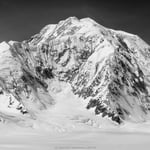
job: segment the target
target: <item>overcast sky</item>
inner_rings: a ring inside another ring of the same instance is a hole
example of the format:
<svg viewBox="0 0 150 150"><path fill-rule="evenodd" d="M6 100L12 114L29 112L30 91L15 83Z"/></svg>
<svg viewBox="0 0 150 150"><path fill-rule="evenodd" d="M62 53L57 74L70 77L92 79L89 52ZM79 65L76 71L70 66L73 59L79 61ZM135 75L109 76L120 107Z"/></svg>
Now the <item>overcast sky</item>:
<svg viewBox="0 0 150 150"><path fill-rule="evenodd" d="M41 28L48 24L57 23L61 20L71 16L75 16L79 18L88 17L92 18L99 23L107 27L115 29L122 30L132 33L137 34L143 38L147 42L150 44L150 4L143 1L137 2L139 1L133 2L135 1L130 0L131 2L124 0L109 0L111 1L105 0L69 0L67 1L63 0L57 1L59 0L40 0L42 1L34 0L0 0L0 42L4 40L8 41L11 40L16 40L21 41L28 38L33 35L39 32Z"/></svg>

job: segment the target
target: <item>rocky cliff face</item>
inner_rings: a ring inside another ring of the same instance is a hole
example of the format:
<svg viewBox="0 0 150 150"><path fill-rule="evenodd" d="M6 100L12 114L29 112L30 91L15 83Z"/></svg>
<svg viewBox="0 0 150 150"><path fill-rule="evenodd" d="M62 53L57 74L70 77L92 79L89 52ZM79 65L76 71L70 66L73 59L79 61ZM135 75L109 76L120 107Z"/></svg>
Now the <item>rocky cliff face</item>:
<svg viewBox="0 0 150 150"><path fill-rule="evenodd" d="M18 103L17 108L23 113L29 113L34 118L39 110L46 109L51 105L55 105L55 101L50 94L48 90L50 86L49 81L55 78L61 81L70 83L73 93L88 101L87 109L94 108L95 114L97 115L101 114L103 118L106 116L120 124L124 120L139 122L149 120L150 100L150 76L150 46L137 36L121 31L117 31L106 28L100 25L91 19L90 18L78 19L74 17L71 17L63 21L61 21L55 25L48 25L41 30L40 33L35 35L28 40L21 42L4 42L0 44L0 78L1 94L9 95L9 105L12 104L12 99Z"/></svg>

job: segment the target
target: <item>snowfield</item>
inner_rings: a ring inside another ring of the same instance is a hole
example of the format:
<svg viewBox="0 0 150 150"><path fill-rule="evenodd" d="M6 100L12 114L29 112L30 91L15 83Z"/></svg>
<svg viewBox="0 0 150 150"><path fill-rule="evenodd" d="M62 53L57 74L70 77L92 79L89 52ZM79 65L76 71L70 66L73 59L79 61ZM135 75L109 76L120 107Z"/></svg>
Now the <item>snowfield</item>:
<svg viewBox="0 0 150 150"><path fill-rule="evenodd" d="M106 131L98 131L100 130L92 131L84 131L61 133L52 133L35 130L19 128L15 126L0 126L1 131L0 140L0 149L3 150L62 150L60 149L66 150L70 150L74 149L79 150L125 150L149 150L150 144L150 134L140 133L124 132L112 131L114 130L108 132Z"/></svg>

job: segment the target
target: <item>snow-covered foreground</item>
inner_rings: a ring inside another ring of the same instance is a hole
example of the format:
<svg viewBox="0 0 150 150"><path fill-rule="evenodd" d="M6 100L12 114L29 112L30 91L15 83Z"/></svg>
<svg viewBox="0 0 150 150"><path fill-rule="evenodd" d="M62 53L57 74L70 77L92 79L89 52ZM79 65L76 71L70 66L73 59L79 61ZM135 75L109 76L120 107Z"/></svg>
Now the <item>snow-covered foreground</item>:
<svg viewBox="0 0 150 150"><path fill-rule="evenodd" d="M20 128L12 126L10 127L12 128L2 127L1 125L0 130L1 128L0 141L0 150L54 150L58 149L69 150L73 149L82 150L90 150L88 149L95 150L127 150L149 150L150 144L150 134L136 133L130 133L114 131L110 132L94 130L86 131L71 132L57 133L53 134L48 132L44 132L35 130Z"/></svg>
<svg viewBox="0 0 150 150"><path fill-rule="evenodd" d="M66 150L76 149L77 150L103 150L107 149L116 150L124 150L128 149L135 150L133 149L140 150L148 150L150 146L150 123L136 124L129 123L125 123L122 125L118 125L114 123L109 119L101 118L101 116L96 116L92 110L89 111L85 109L86 101L81 100L71 92L69 86L62 84L58 83L55 81L51 84L51 88L49 91L57 103L48 110L44 111L38 115L36 120L32 120L27 114L23 116L21 121L16 123L8 123L0 124L0 150L57 150L61 149Z"/></svg>

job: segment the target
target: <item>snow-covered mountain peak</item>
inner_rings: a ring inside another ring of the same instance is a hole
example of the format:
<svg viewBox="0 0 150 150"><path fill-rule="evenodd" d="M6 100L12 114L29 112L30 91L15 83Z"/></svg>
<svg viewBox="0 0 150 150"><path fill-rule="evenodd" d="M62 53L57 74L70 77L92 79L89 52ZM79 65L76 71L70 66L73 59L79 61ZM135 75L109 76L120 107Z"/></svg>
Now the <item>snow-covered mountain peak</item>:
<svg viewBox="0 0 150 150"><path fill-rule="evenodd" d="M120 124L123 120L130 121L141 122L149 119L150 101L149 89L150 81L149 77L150 71L150 46L137 36L126 32L113 30L100 25L90 18L79 19L75 17L71 17L56 24L51 24L44 27L40 32L29 39L22 42L4 42L0 44L0 81L3 91L6 91L22 105L22 109L29 113L34 119L41 110L46 109L57 104L51 90L54 86L53 81L57 81L57 89L59 89L59 83L66 83L70 85L73 93L82 99L85 99L87 104L86 108L89 109L93 108L96 115L108 118Z"/></svg>

